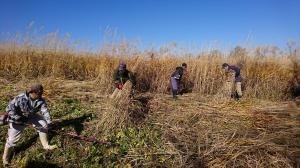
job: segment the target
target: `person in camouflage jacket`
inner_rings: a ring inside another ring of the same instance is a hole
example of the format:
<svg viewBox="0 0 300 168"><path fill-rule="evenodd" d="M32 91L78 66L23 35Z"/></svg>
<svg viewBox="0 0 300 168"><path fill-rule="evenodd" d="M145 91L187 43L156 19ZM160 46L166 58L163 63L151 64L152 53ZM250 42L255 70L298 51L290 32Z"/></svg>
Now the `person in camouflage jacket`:
<svg viewBox="0 0 300 168"><path fill-rule="evenodd" d="M43 85L37 84L32 86L28 91L19 95L12 100L7 107L6 111L8 114L8 121L9 125L8 134L3 155L3 165L8 165L9 163L10 154L16 145L20 138L25 128L29 124L33 124L37 130L39 134L40 139L44 149L51 150L57 147L56 145L49 145L47 137L47 131L54 127L47 105L46 101L42 98L43 90ZM41 111L42 116L36 113Z"/></svg>

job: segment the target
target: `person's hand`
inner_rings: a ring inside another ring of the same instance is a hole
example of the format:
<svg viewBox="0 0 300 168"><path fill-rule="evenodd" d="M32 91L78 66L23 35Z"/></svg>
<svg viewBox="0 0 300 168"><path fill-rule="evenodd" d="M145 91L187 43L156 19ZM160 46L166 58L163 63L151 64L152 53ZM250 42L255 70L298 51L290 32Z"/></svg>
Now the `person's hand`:
<svg viewBox="0 0 300 168"><path fill-rule="evenodd" d="M54 130L56 129L56 125L53 123L49 123L48 126L48 130L51 130L49 131Z"/></svg>
<svg viewBox="0 0 300 168"><path fill-rule="evenodd" d="M5 114L0 115L0 125L6 125L8 122L8 113L6 112L3 113Z"/></svg>
<svg viewBox="0 0 300 168"><path fill-rule="evenodd" d="M122 90L123 86L122 84L118 83L115 84L116 88L119 88L117 89Z"/></svg>
<svg viewBox="0 0 300 168"><path fill-rule="evenodd" d="M19 125L23 125L25 123L20 120L14 120L13 123Z"/></svg>
<svg viewBox="0 0 300 168"><path fill-rule="evenodd" d="M121 90L122 90L123 86L123 84L119 84L118 88Z"/></svg>
<svg viewBox="0 0 300 168"><path fill-rule="evenodd" d="M13 124L14 123L20 125L25 124L28 120L28 118L22 115L16 115L12 117Z"/></svg>

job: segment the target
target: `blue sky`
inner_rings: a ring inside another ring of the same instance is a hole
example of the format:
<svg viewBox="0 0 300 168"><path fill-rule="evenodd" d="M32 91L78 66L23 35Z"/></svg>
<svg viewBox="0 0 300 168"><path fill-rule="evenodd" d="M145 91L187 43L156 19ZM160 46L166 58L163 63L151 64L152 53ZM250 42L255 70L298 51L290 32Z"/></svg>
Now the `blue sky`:
<svg viewBox="0 0 300 168"><path fill-rule="evenodd" d="M94 45L102 42L104 32L107 27L117 31L119 36L128 40L139 39L142 45L147 46L151 44L157 46L171 42L175 42L182 44L204 45L215 43L221 46L231 47L235 45L276 45L280 47L285 47L289 39L296 41L299 45L300 39L300 0L200 0L94 0L4 0L0 0L0 31L2 40L9 31L12 34L19 32L25 32L25 28L30 22L34 21L34 27L38 29L42 28L41 33L46 33L59 30L61 34L69 32L73 40L78 40L87 41Z"/></svg>

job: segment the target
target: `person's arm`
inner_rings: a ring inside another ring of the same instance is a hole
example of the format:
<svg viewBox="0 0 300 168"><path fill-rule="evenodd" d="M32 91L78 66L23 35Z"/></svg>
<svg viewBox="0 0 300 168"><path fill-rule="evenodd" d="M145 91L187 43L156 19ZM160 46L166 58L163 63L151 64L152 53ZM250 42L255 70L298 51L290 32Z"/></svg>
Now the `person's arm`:
<svg viewBox="0 0 300 168"><path fill-rule="evenodd" d="M17 97L13 99L9 104L6 109L6 113L7 112L10 119L14 120L18 120L22 117L21 116L17 114L16 110L18 109L16 108L19 108L18 98Z"/></svg>
<svg viewBox="0 0 300 168"><path fill-rule="evenodd" d="M175 79L180 81L182 76L182 75L179 70L176 70L175 75L174 73L174 77Z"/></svg>
<svg viewBox="0 0 300 168"><path fill-rule="evenodd" d="M116 89L117 88L121 90L123 87L123 86L120 75L119 76L118 70L116 70L113 75L113 81Z"/></svg>
<svg viewBox="0 0 300 168"><path fill-rule="evenodd" d="M180 81L183 75L183 68L181 67L177 67L175 71L173 76L176 80Z"/></svg>
<svg viewBox="0 0 300 168"><path fill-rule="evenodd" d="M118 74L118 71L115 71L113 75L113 82L116 84L120 83L120 78Z"/></svg>
<svg viewBox="0 0 300 168"><path fill-rule="evenodd" d="M47 104L44 100L42 100L43 102L41 106L41 110L40 108L42 115L43 115L45 120L46 120L47 124L51 124L52 122L52 118L51 118L49 110Z"/></svg>

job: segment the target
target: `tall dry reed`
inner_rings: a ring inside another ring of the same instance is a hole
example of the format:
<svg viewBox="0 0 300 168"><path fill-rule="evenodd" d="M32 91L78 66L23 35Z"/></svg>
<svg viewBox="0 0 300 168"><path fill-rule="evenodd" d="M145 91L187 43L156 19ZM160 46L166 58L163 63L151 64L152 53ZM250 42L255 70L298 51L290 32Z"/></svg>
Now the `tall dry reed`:
<svg viewBox="0 0 300 168"><path fill-rule="evenodd" d="M294 77L295 70L293 70L293 62L300 60L296 57L292 58L284 54L273 56L261 56L249 49L245 50L243 54L231 56L227 56L219 52L209 52L191 56L183 53L179 56L169 52L141 52L131 55L124 52L123 55L112 55L105 52L95 53L88 53L76 52L68 50L47 50L31 47L12 47L2 44L0 47L0 76L9 79L15 79L43 77L49 77L78 80L95 80L100 88L107 93L111 92L113 88L112 81L112 74L120 61L126 62L129 70L133 71L137 80L137 85L136 89L143 92L148 91L160 93L168 93L170 88L170 76L177 66L184 62L188 63L188 69L185 75L188 79L192 87L192 91L202 94L216 94L223 84L223 73L221 67L222 63L227 62L227 63L240 66L243 79L243 84L244 94L246 97L271 99L279 99L285 97L287 93L283 91L290 87L289 82Z"/></svg>

